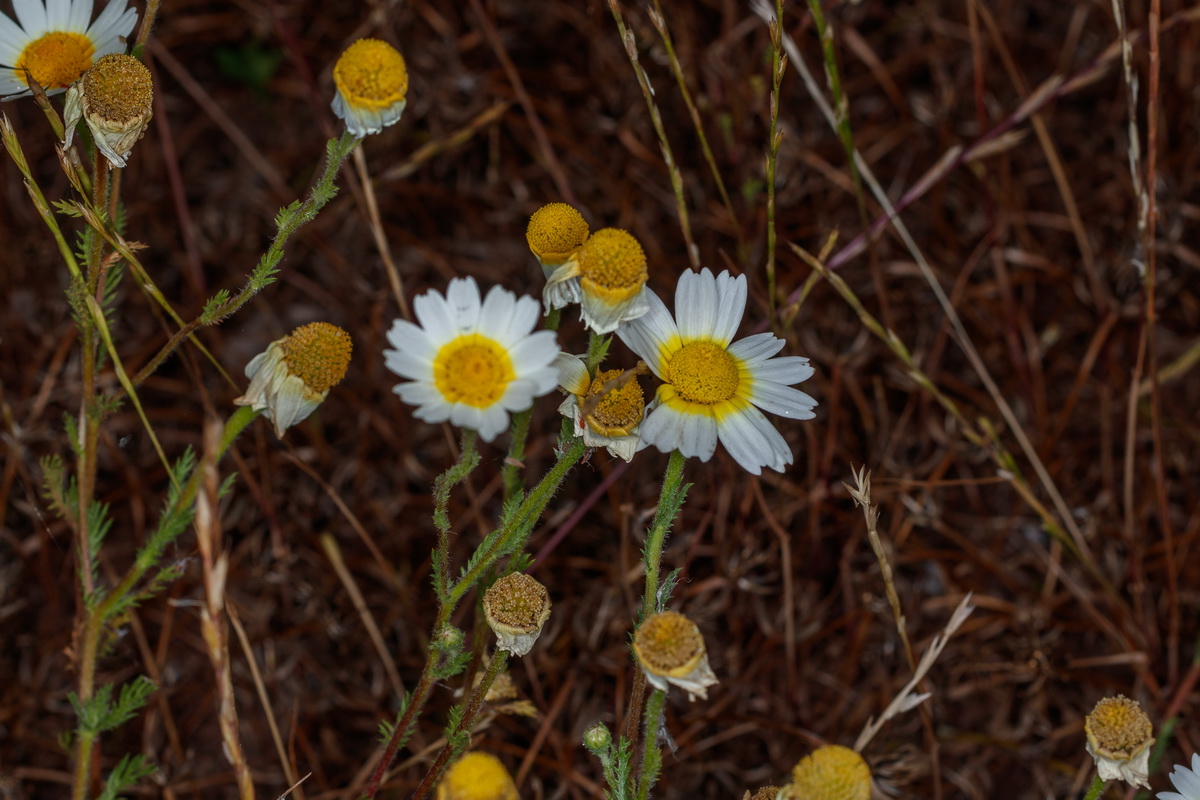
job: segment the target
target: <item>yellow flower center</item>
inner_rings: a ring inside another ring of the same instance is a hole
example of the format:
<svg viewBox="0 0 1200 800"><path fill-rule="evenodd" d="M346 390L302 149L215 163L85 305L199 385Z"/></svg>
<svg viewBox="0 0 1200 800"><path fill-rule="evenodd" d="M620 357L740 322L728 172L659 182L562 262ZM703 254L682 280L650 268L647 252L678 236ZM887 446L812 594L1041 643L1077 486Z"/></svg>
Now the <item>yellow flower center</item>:
<svg viewBox="0 0 1200 800"><path fill-rule="evenodd" d="M1153 729L1150 720L1137 702L1123 696L1119 696L1101 699L1085 720L1085 732L1089 742L1097 753L1110 758L1119 759L1130 759L1151 743Z"/></svg>
<svg viewBox="0 0 1200 800"><path fill-rule="evenodd" d="M350 105L374 109L384 109L404 100L408 86L408 75L404 59L398 51L388 43L374 39L360 39L347 48L335 65L333 75L336 87Z"/></svg>
<svg viewBox="0 0 1200 800"><path fill-rule="evenodd" d="M437 800L518 800L518 795L513 780L499 759L489 754L478 752L473 752L465 755L449 769L438 787Z"/></svg>
<svg viewBox="0 0 1200 800"><path fill-rule="evenodd" d="M310 390L319 393L325 393L344 378L351 358L352 342L348 333L339 327L323 322L315 322L297 328L282 341L283 359L290 373L299 377Z"/></svg>
<svg viewBox="0 0 1200 800"><path fill-rule="evenodd" d="M544 614L548 600L547 589L535 579L523 573L514 573L497 580L485 594L484 603L486 614L494 620L504 625L522 629L538 629L544 620Z"/></svg>
<svg viewBox="0 0 1200 800"><path fill-rule="evenodd" d="M644 667L654 674L667 674L690 671L704 654L704 641L696 625L682 614L668 611L654 614L647 618L638 629L634 638L634 649Z"/></svg>
<svg viewBox="0 0 1200 800"><path fill-rule="evenodd" d="M632 376L623 383L618 381L625 372L619 369L599 372L587 392L586 396L579 399L582 408L591 410L586 412L586 420L593 432L607 437L628 436L640 422L645 408L643 391L636 377Z"/></svg>
<svg viewBox="0 0 1200 800"><path fill-rule="evenodd" d="M110 54L101 58L83 74L82 86L89 113L97 115L110 123L126 123L140 118L150 111L153 98L153 84L149 70L134 57L121 54Z"/></svg>
<svg viewBox="0 0 1200 800"><path fill-rule="evenodd" d="M801 760L793 769L793 784L788 787L790 796L807 800L869 800L871 791L871 778L868 766L859 754L853 750L839 745L828 745L819 748Z"/></svg>
<svg viewBox="0 0 1200 800"><path fill-rule="evenodd" d="M667 380L682 399L689 402L706 405L713 405L729 400L737 393L740 381L738 363L722 346L708 341L693 341L685 345L670 357L667 367Z"/></svg>
<svg viewBox="0 0 1200 800"><path fill-rule="evenodd" d="M433 368L436 387L448 402L459 402L478 408L485 408L492 405L502 397L509 383L516 378L508 353L496 342L479 334L466 334L443 346L435 357Z"/></svg>
<svg viewBox="0 0 1200 800"><path fill-rule="evenodd" d="M540 261L557 264L563 262L573 250L583 244L589 235L589 226L578 210L566 203L551 203L541 207L530 218L526 233L527 241L531 251Z"/></svg>
<svg viewBox="0 0 1200 800"><path fill-rule="evenodd" d="M646 257L640 244L632 235L621 229L605 228L592 235L580 248L576 256L580 270L581 282L584 290L610 300L623 300L633 297L644 285L648 277Z"/></svg>
<svg viewBox="0 0 1200 800"><path fill-rule="evenodd" d="M19 56L15 65L17 77L28 85L27 69L35 81L46 90L66 88L77 80L91 64L95 49L91 40L83 34L66 32L50 32L29 43Z"/></svg>

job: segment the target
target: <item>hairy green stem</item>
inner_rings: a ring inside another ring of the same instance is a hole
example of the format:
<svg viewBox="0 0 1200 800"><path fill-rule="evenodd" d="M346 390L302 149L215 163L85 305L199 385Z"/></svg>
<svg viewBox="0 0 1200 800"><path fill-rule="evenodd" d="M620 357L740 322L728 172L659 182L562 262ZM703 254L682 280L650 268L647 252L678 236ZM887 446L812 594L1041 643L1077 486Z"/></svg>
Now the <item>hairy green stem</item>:
<svg viewBox="0 0 1200 800"><path fill-rule="evenodd" d="M502 473L504 489L504 500L507 501L523 488L521 472L532 414L532 406L527 410L514 414L511 429L511 444L502 469Z"/></svg>
<svg viewBox="0 0 1200 800"><path fill-rule="evenodd" d="M644 717L644 742L642 764L638 779L637 800L646 800L652 787L657 780L661 767L661 755L659 751L658 736L661 727L666 695L666 691L655 689L647 700Z"/></svg>
<svg viewBox="0 0 1200 800"><path fill-rule="evenodd" d="M1094 779L1092 783L1084 797L1084 800L1099 800L1103 792L1106 785L1106 782L1097 775Z"/></svg>

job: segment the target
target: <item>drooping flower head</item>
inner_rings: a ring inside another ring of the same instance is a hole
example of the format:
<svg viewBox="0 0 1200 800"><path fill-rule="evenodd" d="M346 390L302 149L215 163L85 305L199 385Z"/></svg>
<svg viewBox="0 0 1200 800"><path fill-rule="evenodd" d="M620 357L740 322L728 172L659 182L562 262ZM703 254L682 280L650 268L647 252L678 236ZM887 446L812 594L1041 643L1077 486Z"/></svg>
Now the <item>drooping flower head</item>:
<svg viewBox="0 0 1200 800"><path fill-rule="evenodd" d="M840 745L824 745L802 759L793 768L793 782L785 787L783 796L789 800L869 800L871 795L871 777L868 765L856 751Z"/></svg>
<svg viewBox="0 0 1200 800"><path fill-rule="evenodd" d="M675 685L685 690L690 700L707 697L707 688L719 682L709 666L704 640L697 626L685 616L676 612L666 611L650 615L639 626L634 636L633 649L649 683L657 689L666 691L669 685Z"/></svg>
<svg viewBox="0 0 1200 800"><path fill-rule="evenodd" d="M545 274L548 279L555 269L570 257L575 250L586 241L589 235L589 226L579 211L569 204L558 202L544 205L532 215L527 226L526 237L529 248L542 266Z"/></svg>
<svg viewBox="0 0 1200 800"><path fill-rule="evenodd" d="M331 107L335 114L345 121L348 132L358 137L378 133L399 120L406 106L408 75L404 58L393 46L381 40L366 38L355 41L345 50L334 66L333 75L336 91Z"/></svg>
<svg viewBox="0 0 1200 800"><path fill-rule="evenodd" d="M237 405L250 406L257 411L264 411L266 416L273 421L277 436L282 437L286 429L308 417L327 396L331 388L341 381L346 374L352 351L352 342L347 332L329 323L315 322L297 328L291 334L271 343L264 352L254 357L246 366L245 373L251 382L244 395L234 400Z"/></svg>
<svg viewBox="0 0 1200 800"><path fill-rule="evenodd" d="M499 649L517 656L525 656L536 641L551 612L551 605L546 588L537 580L524 573L512 573L497 580L486 592L483 599L483 605L486 621L497 637Z"/></svg>
<svg viewBox="0 0 1200 800"><path fill-rule="evenodd" d="M636 369L628 371L617 369L598 372L594 379L589 376L585 363L579 357L563 353L554 362L559 372L559 385L569 393L559 409L560 413L574 421L576 430L583 438L588 447L604 447L614 456L630 461L635 453L646 445L638 435L638 429L646 414L646 406L642 389L636 377L647 370L641 361Z"/></svg>
<svg viewBox="0 0 1200 800"><path fill-rule="evenodd" d="M786 343L769 333L755 334L733 343L746 304L746 279L723 272L716 277L706 268L699 273L689 271L680 276L675 298L677 320L673 318L661 300L647 289L649 309L645 315L619 327L616 334L665 382L657 390L657 405L640 427L641 438L664 452L679 450L684 456L710 460L718 440L742 467L756 476L764 465L780 472L794 460L787 443L759 409L796 420L814 418L815 399L789 386L814 374L805 357L773 357Z"/></svg>
<svg viewBox="0 0 1200 800"><path fill-rule="evenodd" d="M530 297L519 297L499 287L492 287L481 303L478 285L471 277L451 280L445 297L433 290L416 298L413 306L420 325L397 319L386 336L394 349L385 351L387 368L412 382L398 384L394 390L404 402L417 406L416 417L430 423L449 420L452 424L477 431L485 441L491 441L508 426L509 412L520 412L531 407L534 398L552 391L559 376L552 363L559 352L553 331L532 331L539 317L538 303Z"/></svg>
<svg viewBox="0 0 1200 800"><path fill-rule="evenodd" d="M438 787L436 800L520 800L515 784L501 761L491 754L476 751L467 753L447 770Z"/></svg>
<svg viewBox="0 0 1200 800"><path fill-rule="evenodd" d="M1099 777L1103 780L1122 780L1133 786L1147 787L1149 750L1154 741L1152 723L1136 701L1119 695L1101 699L1085 720L1084 728L1087 739L1087 750L1094 757Z"/></svg>
<svg viewBox="0 0 1200 800"><path fill-rule="evenodd" d="M30 95L29 76L49 94L60 93L78 80L99 57L125 50L124 38L130 34L137 20L137 11L126 7L126 0L111 0L97 18L89 25L93 8L91 0L25 0L14 0L13 5L17 22L0 13L0 97L6 100Z"/></svg>
<svg viewBox="0 0 1200 800"><path fill-rule="evenodd" d="M1175 765L1170 777L1172 783L1177 792L1159 792L1157 796L1158 800L1200 800L1200 754L1194 754L1191 761L1192 766L1190 770L1182 765Z"/></svg>
<svg viewBox="0 0 1200 800"><path fill-rule="evenodd" d="M547 309L561 308L571 303L580 303L581 316L586 326L599 334L611 333L622 323L642 316L648 309L645 286L648 276L646 256L638 240L626 231L614 228L604 228L594 233L548 276L543 296Z"/></svg>
<svg viewBox="0 0 1200 800"><path fill-rule="evenodd" d="M64 114L66 147L71 145L76 125L83 120L91 131L96 146L113 167L125 167L128 153L143 135L152 115L153 85L150 71L134 57L117 53L104 56L85 72L80 80L71 86L66 96Z"/></svg>

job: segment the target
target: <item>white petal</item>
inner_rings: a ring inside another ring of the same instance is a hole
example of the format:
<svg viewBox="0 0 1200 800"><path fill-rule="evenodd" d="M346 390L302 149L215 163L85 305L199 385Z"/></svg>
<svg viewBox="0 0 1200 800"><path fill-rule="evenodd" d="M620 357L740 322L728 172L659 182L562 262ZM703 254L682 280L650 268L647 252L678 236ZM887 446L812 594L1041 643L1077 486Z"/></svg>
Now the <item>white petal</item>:
<svg viewBox="0 0 1200 800"><path fill-rule="evenodd" d="M733 277L726 271L722 271L716 280L716 291L719 302L716 323L712 333L712 339L726 347L731 342L742 320L746 304L747 290L747 282L744 275Z"/></svg>
<svg viewBox="0 0 1200 800"><path fill-rule="evenodd" d="M0 96L7 100L13 99L29 94L26 84L22 81L11 76L7 68L0 71Z"/></svg>
<svg viewBox="0 0 1200 800"><path fill-rule="evenodd" d="M654 292L647 289L642 292L648 302L648 310L643 316L622 325L616 331L617 336L644 361L660 379L665 379L666 366L662 352L665 347L674 346L679 341L679 332L674 321L665 305Z"/></svg>
<svg viewBox="0 0 1200 800"><path fill-rule="evenodd" d="M439 348L431 341L423 329L406 320L396 319L386 335L389 344L398 350L408 352L421 359L431 361L435 358Z"/></svg>
<svg viewBox="0 0 1200 800"><path fill-rule="evenodd" d="M504 393L495 405L503 409L514 412L518 412L526 410L532 406L534 397L541 393L537 392L538 387L533 381L526 379L518 379L508 383Z"/></svg>
<svg viewBox="0 0 1200 800"><path fill-rule="evenodd" d="M440 346L458 337L462 331L456 326L452 315L444 297L436 291L432 290L424 294L416 297L413 305L415 314L421 326L435 346Z"/></svg>
<svg viewBox="0 0 1200 800"><path fill-rule="evenodd" d="M748 364L757 363L773 356L780 351L786 342L770 333L761 333L749 336L731 344L727 349L733 355Z"/></svg>
<svg viewBox="0 0 1200 800"><path fill-rule="evenodd" d="M71 0L46 0L45 4L47 29L55 31L67 31L71 30L68 26L71 14Z"/></svg>
<svg viewBox="0 0 1200 800"><path fill-rule="evenodd" d="M14 11L20 25L28 35L31 40L37 39L49 31L46 26L46 9L41 0L13 0Z"/></svg>
<svg viewBox="0 0 1200 800"><path fill-rule="evenodd" d="M105 47L103 54L114 52L125 52L125 43L120 39L128 38L136 23L137 13L135 9L127 8L124 0L111 0L87 31L87 35L97 47L97 56L101 55L101 45Z"/></svg>
<svg viewBox="0 0 1200 800"><path fill-rule="evenodd" d="M584 291L581 298L581 317L587 327L599 334L607 334L613 332L621 323L633 320L645 315L649 309L649 304L645 297L645 288L628 301L611 305Z"/></svg>
<svg viewBox="0 0 1200 800"><path fill-rule="evenodd" d="M481 411L481 420L477 430L482 440L490 442L507 429L509 425L509 414L497 404Z"/></svg>
<svg viewBox="0 0 1200 800"><path fill-rule="evenodd" d="M419 358L408 350L384 350L385 360L385 365L389 370L402 377L415 380L434 381L434 371L431 361Z"/></svg>
<svg viewBox="0 0 1200 800"><path fill-rule="evenodd" d="M479 433L483 418L482 410L478 407L456 402L451 407L450 422L457 427L474 429ZM492 439L484 437L488 442Z"/></svg>
<svg viewBox="0 0 1200 800"><path fill-rule="evenodd" d="M723 418L718 427L718 431L721 443L739 465L752 474L759 475L763 466L773 465L776 461L771 445L751 422L749 418L741 413L731 413Z"/></svg>
<svg viewBox="0 0 1200 800"><path fill-rule="evenodd" d="M525 377L531 372L544 369L551 366L559 352L555 333L551 331L537 331L521 340L507 350L517 377ZM551 390L557 382L557 373L553 373L555 378L550 385Z"/></svg>
<svg viewBox="0 0 1200 800"><path fill-rule="evenodd" d="M449 312L457 330L468 333L479 331L481 304L480 292L477 284L472 277L452 279L448 287L446 298ZM499 287L493 287L493 291L508 293Z"/></svg>
<svg viewBox="0 0 1200 800"><path fill-rule="evenodd" d="M418 419L433 424L444 422L449 419L454 406L442 400L435 403L429 403L417 407L412 414ZM402 400L409 387L419 384L404 384L394 388L396 393L401 395Z"/></svg>
<svg viewBox="0 0 1200 800"><path fill-rule="evenodd" d="M584 395L590 387L591 380L583 360L577 356L565 353L561 353L555 358L554 365L559 372L558 385L573 395ZM574 402L573 397L568 399Z"/></svg>
<svg viewBox="0 0 1200 800"><path fill-rule="evenodd" d="M676 288L675 309L679 333L684 341L712 338L717 325L719 302L715 278L710 270L706 268L699 273L688 271L681 275Z"/></svg>
<svg viewBox="0 0 1200 800"><path fill-rule="evenodd" d="M683 415L683 423L681 427L682 439L678 448L685 457L696 457L705 462L711 459L715 451L718 438L717 426L714 418L707 414L694 414L688 413Z"/></svg>
<svg viewBox="0 0 1200 800"><path fill-rule="evenodd" d="M730 442L736 438L745 447L754 446L756 455L754 461L777 471L782 471L793 462L793 456L790 448L781 434L761 412L749 404L745 405L735 413L726 415L719 423L719 433L722 443L733 453ZM734 455L736 459L745 466L743 460Z"/></svg>
<svg viewBox="0 0 1200 800"><path fill-rule="evenodd" d="M655 409L641 424L639 431L643 439L649 444L654 446L662 452L669 453L678 449L682 437L681 430L683 414L667 406L663 405Z"/></svg>
<svg viewBox="0 0 1200 800"><path fill-rule="evenodd" d="M416 406L445 405L448 413L449 405L441 393L432 383L419 381L417 382L403 383L394 387L394 392L406 403Z"/></svg>
<svg viewBox="0 0 1200 800"><path fill-rule="evenodd" d="M91 0L72 0L71 5L68 24L69 30L83 32L87 30L92 11L92 4Z"/></svg>
<svg viewBox="0 0 1200 800"><path fill-rule="evenodd" d="M0 65L6 65L10 67L15 65L30 39L21 28L4 14L0 12ZM3 77L17 80L14 73L5 68ZM26 84L22 81L19 86L24 89Z"/></svg>
<svg viewBox="0 0 1200 800"><path fill-rule="evenodd" d="M551 278L556 280L547 283L543 291L543 302L547 311L558 308L563 308L570 304L579 303L581 299L580 281L578 277L569 276L564 278L559 278L560 273L567 265L565 264L556 269Z"/></svg>
<svg viewBox="0 0 1200 800"><path fill-rule="evenodd" d="M806 380L814 374L814 369L810 366L807 358L792 356L771 359L751 366L749 370L756 381L767 381L785 385L795 384Z"/></svg>
<svg viewBox="0 0 1200 800"><path fill-rule="evenodd" d="M816 413L812 410L817 406L816 400L804 393L789 387L765 381L756 381L751 386L747 398L755 405L769 412L788 418L801 420L814 418Z"/></svg>

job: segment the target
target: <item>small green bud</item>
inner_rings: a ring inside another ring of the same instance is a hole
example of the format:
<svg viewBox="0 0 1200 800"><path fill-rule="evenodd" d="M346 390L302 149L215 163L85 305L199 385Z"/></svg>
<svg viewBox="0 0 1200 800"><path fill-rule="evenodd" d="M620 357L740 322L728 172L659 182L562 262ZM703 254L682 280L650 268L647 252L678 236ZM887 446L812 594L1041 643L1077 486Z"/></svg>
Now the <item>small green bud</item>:
<svg viewBox="0 0 1200 800"><path fill-rule="evenodd" d="M607 727L602 723L598 722L585 731L583 738L583 742L586 748L593 754L601 757L607 755L608 750L611 745L612 739L611 734Z"/></svg>

